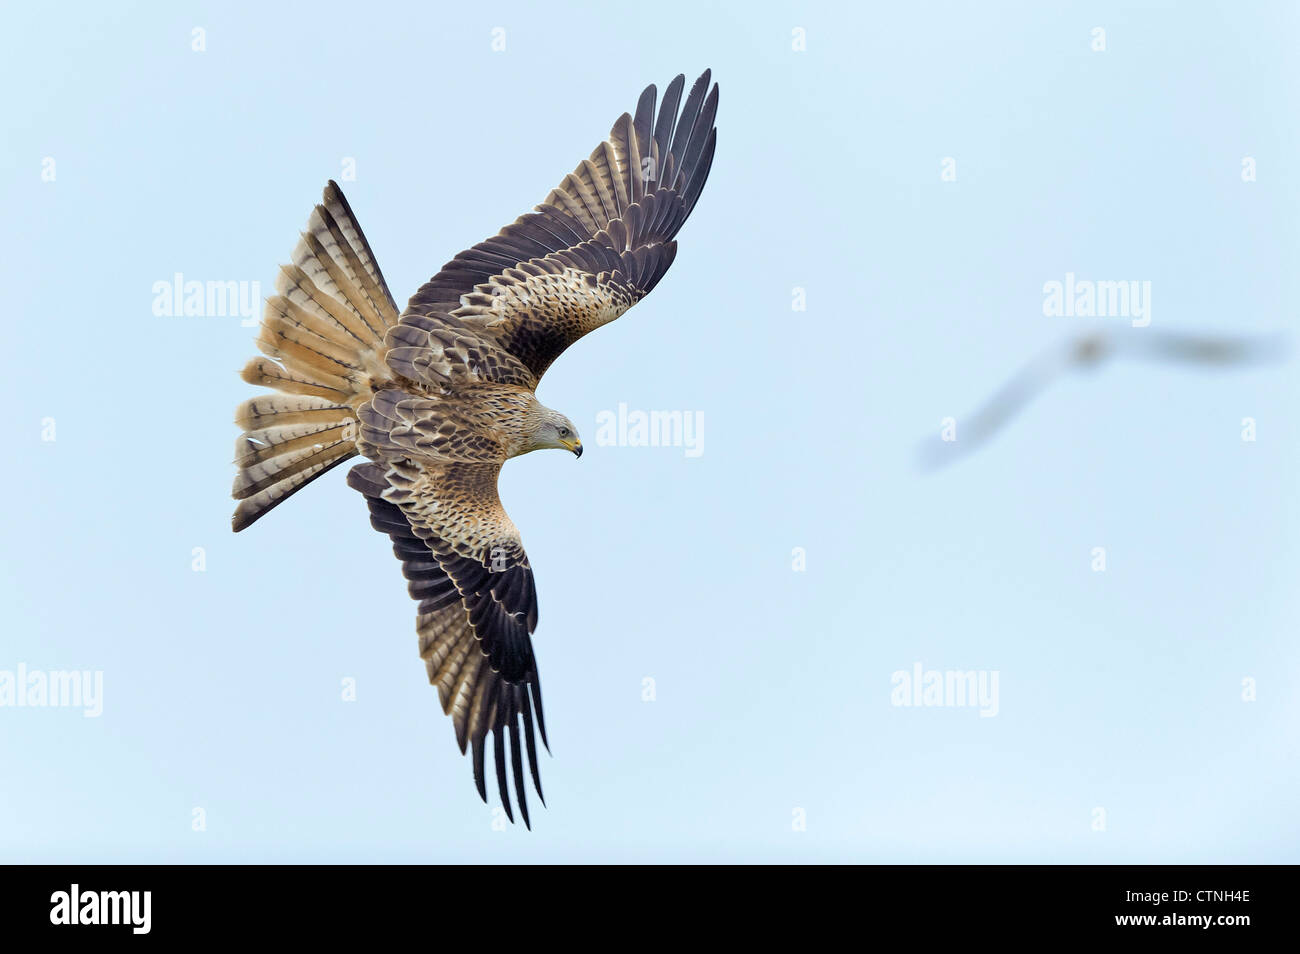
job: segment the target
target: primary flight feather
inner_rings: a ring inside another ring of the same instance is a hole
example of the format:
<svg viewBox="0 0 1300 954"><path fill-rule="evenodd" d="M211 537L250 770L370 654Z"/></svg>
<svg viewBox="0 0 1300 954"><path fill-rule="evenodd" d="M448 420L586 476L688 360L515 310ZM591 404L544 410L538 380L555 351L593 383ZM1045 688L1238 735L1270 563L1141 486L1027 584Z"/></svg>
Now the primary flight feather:
<svg viewBox="0 0 1300 954"><path fill-rule="evenodd" d="M488 736L502 807L513 821L506 760L521 816L529 824L523 760L541 797L536 738L547 744L532 636L538 617L533 575L521 539L497 494L497 477L506 459L538 449L561 448L581 456L582 444L571 420L539 403L533 392L546 369L575 340L618 317L652 290L675 259L676 235L700 196L714 153L718 88L706 70L683 101L684 76L673 79L656 111L656 87L646 87L633 113L620 116L607 138L535 208L488 239L457 255L415 293L400 313L357 220L338 186L331 181L269 299L257 343L265 356L249 362L243 379L281 392L249 399L239 408L233 529L241 531L311 481L353 456L369 458L351 469L347 483L365 496L373 527L390 536L417 608L418 648L463 752L472 752L475 782L484 801Z"/></svg>

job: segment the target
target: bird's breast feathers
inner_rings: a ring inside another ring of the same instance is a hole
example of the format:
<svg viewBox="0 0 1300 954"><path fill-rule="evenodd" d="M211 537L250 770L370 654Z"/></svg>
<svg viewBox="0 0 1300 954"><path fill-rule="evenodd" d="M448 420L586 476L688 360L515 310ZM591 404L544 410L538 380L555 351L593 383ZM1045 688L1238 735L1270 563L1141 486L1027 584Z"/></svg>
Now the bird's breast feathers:
<svg viewBox="0 0 1300 954"><path fill-rule="evenodd" d="M375 460L418 459L440 462L501 462L526 450L531 429L530 415L538 403L530 390L511 385L477 384L471 386L448 388L420 395L394 389L380 390L358 414L362 424L357 447L363 455Z"/></svg>

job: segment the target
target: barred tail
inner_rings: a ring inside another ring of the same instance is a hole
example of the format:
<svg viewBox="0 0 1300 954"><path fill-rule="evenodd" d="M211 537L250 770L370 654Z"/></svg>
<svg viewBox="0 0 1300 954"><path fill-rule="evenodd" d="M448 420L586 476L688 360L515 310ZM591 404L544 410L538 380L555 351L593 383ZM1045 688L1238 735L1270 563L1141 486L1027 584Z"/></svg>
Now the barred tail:
<svg viewBox="0 0 1300 954"><path fill-rule="evenodd" d="M325 189L323 202L315 208L289 265L282 266L276 284L277 294L268 299L257 344L266 357L253 358L241 373L244 380L282 392L250 399L239 407L235 421L244 432L237 442L235 463L239 469L231 494L239 501L232 519L233 530L240 531L313 480L356 454L357 410L376 391L395 382L385 362L384 332L397 323L399 313L362 231L337 185L331 181Z"/></svg>

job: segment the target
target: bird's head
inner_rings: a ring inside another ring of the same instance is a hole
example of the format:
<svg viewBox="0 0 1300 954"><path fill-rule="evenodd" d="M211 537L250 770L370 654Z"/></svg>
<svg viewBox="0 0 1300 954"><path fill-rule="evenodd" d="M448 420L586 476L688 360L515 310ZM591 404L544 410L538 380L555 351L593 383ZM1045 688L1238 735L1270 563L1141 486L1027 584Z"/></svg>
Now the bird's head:
<svg viewBox="0 0 1300 954"><path fill-rule="evenodd" d="M529 450L550 449L566 449L579 458L584 450L575 426L569 418L558 412L538 404L529 418Z"/></svg>

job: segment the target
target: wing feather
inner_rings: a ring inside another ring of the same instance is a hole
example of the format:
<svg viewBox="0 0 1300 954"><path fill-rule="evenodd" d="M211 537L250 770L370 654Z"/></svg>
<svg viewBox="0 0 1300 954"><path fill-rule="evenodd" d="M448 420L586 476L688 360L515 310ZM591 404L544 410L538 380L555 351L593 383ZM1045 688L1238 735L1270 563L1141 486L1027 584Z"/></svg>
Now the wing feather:
<svg viewBox="0 0 1300 954"><path fill-rule="evenodd" d="M635 114L620 114L607 138L551 191L542 203L491 238L457 255L413 295L401 321L425 327L430 316L451 315L514 355L538 379L557 356L580 337L616 318L651 291L675 258L674 239L698 198L709 173L715 149L718 89L707 70L695 81L678 116L685 79L680 75L669 84L656 118L656 87L648 86L638 99ZM611 253L647 253L622 259L595 253L596 245ZM515 273L522 268L536 281L519 278ZM542 279L541 275L561 275L564 280Z"/></svg>
<svg viewBox="0 0 1300 954"><path fill-rule="evenodd" d="M417 619L420 652L445 713L451 716L458 746L472 751L476 787L485 801L484 748L488 734L493 736L493 759L504 812L513 820L505 757L508 738L516 801L525 824L530 825L523 780L524 756L539 797L541 793L533 712L544 742L545 732L540 715L540 692L531 640L537 621L536 592L531 569L516 530L501 506L495 485L501 462L490 463L372 462L354 466L347 482L365 496L374 528L391 537L412 597L420 600Z"/></svg>

